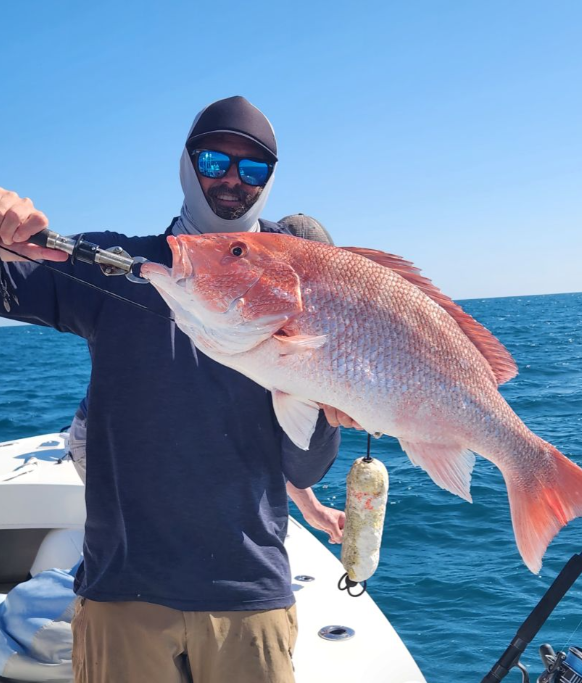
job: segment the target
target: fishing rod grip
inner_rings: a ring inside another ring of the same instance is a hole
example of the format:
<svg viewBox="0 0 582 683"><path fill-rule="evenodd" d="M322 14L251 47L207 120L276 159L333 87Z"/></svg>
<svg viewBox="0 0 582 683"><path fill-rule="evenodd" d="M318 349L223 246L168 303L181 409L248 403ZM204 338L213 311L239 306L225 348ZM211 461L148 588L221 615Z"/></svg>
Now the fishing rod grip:
<svg viewBox="0 0 582 683"><path fill-rule="evenodd" d="M521 655L525 649L528 643L523 642L516 636L510 645L501 657L492 668L490 672L482 679L481 683L499 683L519 661Z"/></svg>
<svg viewBox="0 0 582 683"><path fill-rule="evenodd" d="M560 601L582 572L582 554L578 554L570 558L534 609L520 627L510 645L488 674L482 679L481 683L499 683L519 661L520 656Z"/></svg>

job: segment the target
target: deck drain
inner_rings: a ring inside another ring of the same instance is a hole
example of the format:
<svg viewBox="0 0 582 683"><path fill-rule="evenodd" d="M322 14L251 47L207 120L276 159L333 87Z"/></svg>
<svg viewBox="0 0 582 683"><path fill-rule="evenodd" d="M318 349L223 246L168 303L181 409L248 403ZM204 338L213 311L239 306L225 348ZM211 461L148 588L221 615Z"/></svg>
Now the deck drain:
<svg viewBox="0 0 582 683"><path fill-rule="evenodd" d="M355 630L345 626L337 625L330 625L319 630L318 635L325 640L337 641L350 639L355 636Z"/></svg>

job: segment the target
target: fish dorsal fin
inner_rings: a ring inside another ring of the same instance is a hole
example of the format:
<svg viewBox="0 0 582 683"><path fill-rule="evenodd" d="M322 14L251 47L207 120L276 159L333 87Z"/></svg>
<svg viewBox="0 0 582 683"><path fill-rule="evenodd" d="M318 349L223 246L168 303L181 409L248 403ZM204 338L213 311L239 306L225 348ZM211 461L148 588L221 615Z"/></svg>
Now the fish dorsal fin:
<svg viewBox="0 0 582 683"><path fill-rule="evenodd" d="M343 249L367 258L396 272L412 284L416 286L446 311L457 323L464 333L487 361L490 366L498 384L503 384L517 375L517 365L509 352L495 336L468 314L457 304L444 294L427 278L420 274L420 270L410 262L399 256L372 249L353 247L343 247Z"/></svg>

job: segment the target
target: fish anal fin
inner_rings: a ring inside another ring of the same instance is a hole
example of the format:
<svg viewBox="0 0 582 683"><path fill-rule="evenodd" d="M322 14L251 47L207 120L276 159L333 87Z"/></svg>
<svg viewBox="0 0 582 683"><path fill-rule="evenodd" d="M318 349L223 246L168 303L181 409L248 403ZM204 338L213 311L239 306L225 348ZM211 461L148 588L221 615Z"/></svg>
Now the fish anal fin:
<svg viewBox="0 0 582 683"><path fill-rule="evenodd" d="M516 363L509 352L495 336L468 314L457 304L444 294L427 278L420 274L420 270L410 262L396 255L372 249L353 247L342 247L347 251L357 254L389 268L420 289L447 312L457 323L464 333L487 361L498 384L503 384L516 376L518 371Z"/></svg>
<svg viewBox="0 0 582 683"><path fill-rule="evenodd" d="M278 390L273 390L272 394L274 410L278 421L284 431L293 443L302 450L308 450L311 438L314 432L319 415L319 408L317 404L311 401L288 394Z"/></svg>
<svg viewBox="0 0 582 683"><path fill-rule="evenodd" d="M438 486L472 503L470 491L471 476L475 461L475 455L469 450L455 444L447 445L424 443L416 443L400 440L401 447L407 454L413 464L424 469Z"/></svg>
<svg viewBox="0 0 582 683"><path fill-rule="evenodd" d="M282 334L276 334L272 336L281 344L280 355L287 355L305 352L306 351L320 348L327 341L327 335L320 335L316 336L308 335L297 335L289 336Z"/></svg>

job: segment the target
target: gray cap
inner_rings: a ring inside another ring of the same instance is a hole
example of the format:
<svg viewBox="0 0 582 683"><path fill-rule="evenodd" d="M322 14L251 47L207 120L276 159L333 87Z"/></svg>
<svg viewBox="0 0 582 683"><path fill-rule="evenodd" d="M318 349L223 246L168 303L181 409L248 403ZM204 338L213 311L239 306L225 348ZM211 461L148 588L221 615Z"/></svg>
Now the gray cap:
<svg viewBox="0 0 582 683"><path fill-rule="evenodd" d="M242 96L234 96L211 103L199 114L186 144L189 149L201 138L213 133L232 133L248 138L265 150L273 162L277 162L277 146L274 131L270 122L263 113Z"/></svg>
<svg viewBox="0 0 582 683"><path fill-rule="evenodd" d="M298 212L298 214L288 215L277 222L283 225L294 235L302 238L334 245L333 239L323 225L313 218Z"/></svg>

